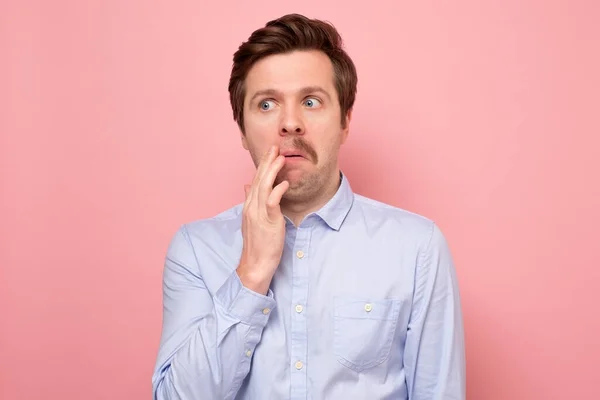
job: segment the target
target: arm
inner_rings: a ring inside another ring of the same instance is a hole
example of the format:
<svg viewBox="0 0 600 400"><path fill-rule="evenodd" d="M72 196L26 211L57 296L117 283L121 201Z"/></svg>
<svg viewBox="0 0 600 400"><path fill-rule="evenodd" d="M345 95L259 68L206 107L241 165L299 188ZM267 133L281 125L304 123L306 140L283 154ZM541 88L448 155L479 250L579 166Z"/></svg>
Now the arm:
<svg viewBox="0 0 600 400"><path fill-rule="evenodd" d="M415 289L413 307L408 329L404 358L409 396L409 400L464 400L466 396L464 333L457 278L449 249L446 240L437 226L433 224L431 237L427 247L419 256L415 279Z"/></svg>
<svg viewBox="0 0 600 400"><path fill-rule="evenodd" d="M205 285L186 230L183 226L173 238L167 253L163 278L163 327L157 362L152 379L153 400L233 399L250 369L251 357L264 329L275 303L271 291L265 296L244 288L235 269L212 298Z"/></svg>

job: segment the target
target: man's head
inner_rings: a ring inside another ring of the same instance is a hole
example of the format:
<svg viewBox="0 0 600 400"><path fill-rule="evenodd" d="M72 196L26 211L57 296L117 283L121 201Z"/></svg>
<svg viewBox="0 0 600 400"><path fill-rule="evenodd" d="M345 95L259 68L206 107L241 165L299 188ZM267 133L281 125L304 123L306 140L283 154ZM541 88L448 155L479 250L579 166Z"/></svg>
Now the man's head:
<svg viewBox="0 0 600 400"><path fill-rule="evenodd" d="M234 118L239 125L243 145L250 153L255 165L271 145L279 145L281 152L300 153L304 158L288 158L275 183L288 179L290 186L285 196L288 200L305 201L314 197L333 179L337 179L339 146L346 140L357 84L357 75L353 62L343 49L341 37L333 26L324 22L293 14L269 22L262 28L257 30L242 44L234 55L233 66L229 83L230 99Z"/></svg>

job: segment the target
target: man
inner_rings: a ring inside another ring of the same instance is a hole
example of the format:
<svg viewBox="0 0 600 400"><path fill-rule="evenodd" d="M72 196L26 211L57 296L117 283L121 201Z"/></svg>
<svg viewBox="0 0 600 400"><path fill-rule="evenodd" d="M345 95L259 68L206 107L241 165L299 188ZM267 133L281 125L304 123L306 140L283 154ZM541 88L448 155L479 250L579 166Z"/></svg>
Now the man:
<svg viewBox="0 0 600 400"><path fill-rule="evenodd" d="M355 66L341 47L341 39L333 26L298 15L287 15L254 32L235 54L229 88L234 117L240 128L242 142L257 168L253 182L245 187L245 202L214 217L183 225L170 243L164 270L164 320L160 347L153 380L153 399L369 399L465 399L465 385L463 329L456 275L447 244L438 227L428 219L353 193L347 178L339 169L338 153L348 134L357 81Z"/></svg>

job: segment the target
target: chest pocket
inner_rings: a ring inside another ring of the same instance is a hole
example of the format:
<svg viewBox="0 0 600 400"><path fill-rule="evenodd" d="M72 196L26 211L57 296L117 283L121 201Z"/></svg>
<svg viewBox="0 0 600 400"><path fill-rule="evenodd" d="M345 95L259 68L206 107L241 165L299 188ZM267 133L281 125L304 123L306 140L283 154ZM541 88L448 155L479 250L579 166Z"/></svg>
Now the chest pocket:
<svg viewBox="0 0 600 400"><path fill-rule="evenodd" d="M333 345L336 358L343 365L358 372L383 363L389 356L398 320L401 303L399 299L380 299L353 297L334 297Z"/></svg>

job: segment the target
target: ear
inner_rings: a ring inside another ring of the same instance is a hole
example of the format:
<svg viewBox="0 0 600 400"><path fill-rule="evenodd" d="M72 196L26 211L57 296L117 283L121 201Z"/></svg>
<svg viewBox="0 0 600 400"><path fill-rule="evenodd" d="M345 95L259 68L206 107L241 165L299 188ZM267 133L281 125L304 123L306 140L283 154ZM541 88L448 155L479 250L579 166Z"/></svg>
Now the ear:
<svg viewBox="0 0 600 400"><path fill-rule="evenodd" d="M246 150L250 150L249 149L248 143L246 135L241 131L240 130L241 139L243 148Z"/></svg>
<svg viewBox="0 0 600 400"><path fill-rule="evenodd" d="M243 127L238 124L238 127L243 148L246 150L249 150L249 147L247 138L244 127Z"/></svg>
<svg viewBox="0 0 600 400"><path fill-rule="evenodd" d="M345 120L345 124L342 130L341 135L342 135L341 140L341 144L344 144L348 136L349 132L349 128L352 115L352 109L350 109L347 113Z"/></svg>

